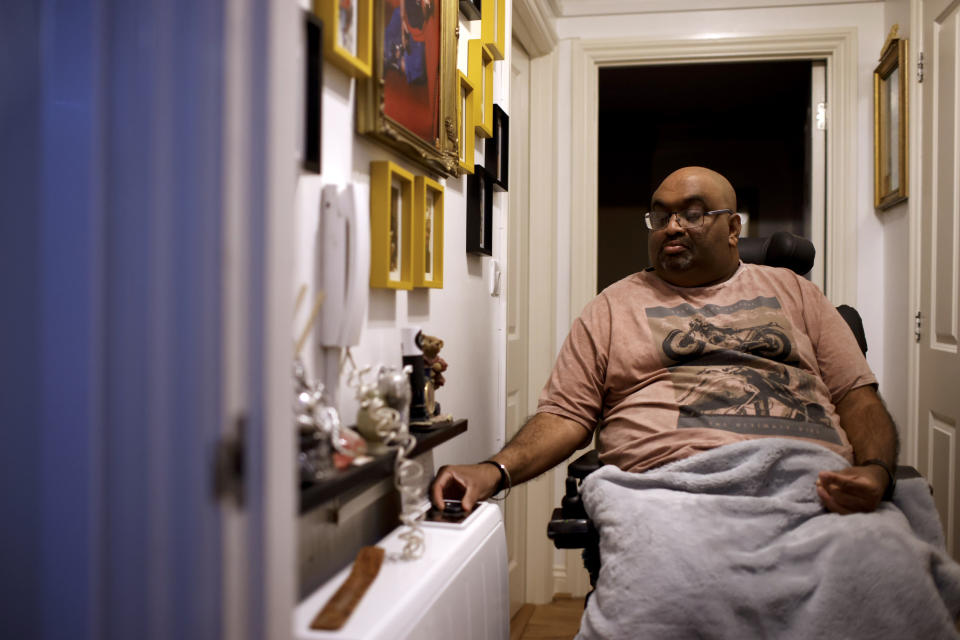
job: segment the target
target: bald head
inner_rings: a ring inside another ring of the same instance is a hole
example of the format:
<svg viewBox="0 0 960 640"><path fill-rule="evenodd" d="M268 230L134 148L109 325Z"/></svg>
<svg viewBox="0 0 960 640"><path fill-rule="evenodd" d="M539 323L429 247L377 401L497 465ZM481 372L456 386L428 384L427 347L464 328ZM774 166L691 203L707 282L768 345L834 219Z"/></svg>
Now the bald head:
<svg viewBox="0 0 960 640"><path fill-rule="evenodd" d="M733 211L737 211L735 190L728 180L721 174L705 167L692 166L678 169L665 178L653 195L651 205L654 209L661 194L665 197L679 192L688 195L701 195L704 202L711 201L711 209L729 209Z"/></svg>
<svg viewBox="0 0 960 640"><path fill-rule="evenodd" d="M665 227L651 230L648 235L649 257L658 276L674 285L685 287L701 287L724 281L735 273L739 264L739 257L737 245L741 225L736 210L736 194L730 182L721 174L703 167L685 167L670 174L658 187L651 200L651 211L664 212L698 211L704 213L727 210L729 211L703 215L694 227L678 215L670 216Z"/></svg>

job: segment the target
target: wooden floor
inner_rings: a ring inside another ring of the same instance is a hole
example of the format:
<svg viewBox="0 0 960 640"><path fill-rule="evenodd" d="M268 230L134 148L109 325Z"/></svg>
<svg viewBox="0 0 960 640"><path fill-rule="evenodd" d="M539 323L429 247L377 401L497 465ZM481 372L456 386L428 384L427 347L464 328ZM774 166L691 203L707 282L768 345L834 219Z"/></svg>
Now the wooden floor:
<svg viewBox="0 0 960 640"><path fill-rule="evenodd" d="M525 604L510 621L510 640L572 640L579 629L584 603L584 598L572 598L557 594L551 603L543 605Z"/></svg>

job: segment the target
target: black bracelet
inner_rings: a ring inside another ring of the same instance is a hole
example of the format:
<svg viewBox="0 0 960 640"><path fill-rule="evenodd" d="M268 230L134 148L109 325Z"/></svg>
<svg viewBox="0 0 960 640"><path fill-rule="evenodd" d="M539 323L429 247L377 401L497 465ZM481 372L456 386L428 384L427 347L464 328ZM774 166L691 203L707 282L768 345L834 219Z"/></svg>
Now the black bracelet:
<svg viewBox="0 0 960 640"><path fill-rule="evenodd" d="M505 490L506 492L500 500L505 500L512 488L512 482L509 473L504 465L494 460L484 460L479 464L490 464L496 467L500 473L500 480L495 488L494 495Z"/></svg>
<svg viewBox="0 0 960 640"><path fill-rule="evenodd" d="M860 466L876 465L881 467L888 475L888 484L881 499L889 501L892 499L896 484L896 479L895 474L887 463L879 459L870 459L860 463Z"/></svg>

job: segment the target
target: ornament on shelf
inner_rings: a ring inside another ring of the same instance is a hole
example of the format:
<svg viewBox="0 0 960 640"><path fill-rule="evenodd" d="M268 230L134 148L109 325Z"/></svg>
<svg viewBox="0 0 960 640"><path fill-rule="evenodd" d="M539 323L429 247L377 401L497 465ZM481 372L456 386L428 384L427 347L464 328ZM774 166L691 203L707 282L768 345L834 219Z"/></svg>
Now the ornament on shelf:
<svg viewBox="0 0 960 640"><path fill-rule="evenodd" d="M401 497L401 522L407 529L399 536L404 542L404 549L391 559L409 560L421 557L425 547L425 536L420 524L429 506L426 496L425 472L421 464L409 458L417 444L416 438L410 433L408 419L411 396L409 377L411 367L405 367L401 370L382 365L374 372L372 367L357 368L348 349L347 360L353 367L348 379L348 386L354 388L359 405L357 420L358 430L369 439L378 438L384 445L397 448L394 469L394 484Z"/></svg>
<svg viewBox="0 0 960 640"><path fill-rule="evenodd" d="M435 400L435 390L439 388L445 384L445 378L442 373L447 370L448 366L446 361L438 355L444 344L443 340L437 337L423 334L421 340L427 379L425 386L425 402L428 416L433 417L440 413L440 406Z"/></svg>
<svg viewBox="0 0 960 640"><path fill-rule="evenodd" d="M294 364L294 415L300 438L301 448L299 462L302 479L310 481L322 480L328 477L336 470L342 470L354 463L364 461L366 444L362 437L351 429L342 425L337 410L325 402L323 395L324 388L322 383L309 380L302 361L296 357Z"/></svg>

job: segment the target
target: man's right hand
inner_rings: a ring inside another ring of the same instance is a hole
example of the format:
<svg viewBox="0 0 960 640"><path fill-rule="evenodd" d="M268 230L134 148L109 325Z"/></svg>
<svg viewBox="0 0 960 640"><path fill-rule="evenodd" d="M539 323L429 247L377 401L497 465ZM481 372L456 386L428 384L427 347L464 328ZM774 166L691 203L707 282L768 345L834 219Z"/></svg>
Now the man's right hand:
<svg viewBox="0 0 960 640"><path fill-rule="evenodd" d="M589 443L591 433L575 421L549 413L536 413L494 458L507 468L513 486L517 486L547 470L570 456L578 447ZM478 501L485 500L494 494L501 477L499 468L493 464L482 463L469 465L454 465L441 467L433 483L430 493L432 503L441 510L444 505L444 499L459 499L464 510L469 513Z"/></svg>
<svg viewBox="0 0 960 640"><path fill-rule="evenodd" d="M454 465L441 467L431 487L431 498L434 505L439 509L444 509L444 498L451 499L460 499L463 509L469 513L478 502L486 499L493 495L500 480L500 473L496 466L485 463L468 465Z"/></svg>

